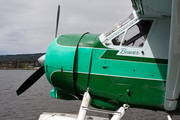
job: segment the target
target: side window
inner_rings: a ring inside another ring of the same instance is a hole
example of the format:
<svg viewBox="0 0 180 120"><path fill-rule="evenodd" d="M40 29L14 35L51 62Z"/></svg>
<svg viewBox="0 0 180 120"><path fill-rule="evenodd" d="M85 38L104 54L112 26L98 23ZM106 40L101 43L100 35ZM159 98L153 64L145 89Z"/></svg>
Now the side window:
<svg viewBox="0 0 180 120"><path fill-rule="evenodd" d="M122 44L122 46L128 46L139 47L143 47L144 43L146 39L150 29L153 21L151 20L143 20L141 21L132 27L127 30L124 40Z"/></svg>

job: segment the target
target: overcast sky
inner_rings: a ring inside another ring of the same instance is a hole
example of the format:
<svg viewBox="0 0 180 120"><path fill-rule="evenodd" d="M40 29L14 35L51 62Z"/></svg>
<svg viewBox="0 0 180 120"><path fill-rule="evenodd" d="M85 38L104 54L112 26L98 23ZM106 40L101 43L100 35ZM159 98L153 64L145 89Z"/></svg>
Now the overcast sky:
<svg viewBox="0 0 180 120"><path fill-rule="evenodd" d="M104 32L133 11L132 6L131 0L0 0L0 55L11 54L18 54L41 53L45 53L49 45L54 38L55 34L55 28L56 22L57 8L58 4L61 5L61 11L59 27L58 35L73 33L82 33L86 32L95 33L102 33Z"/></svg>

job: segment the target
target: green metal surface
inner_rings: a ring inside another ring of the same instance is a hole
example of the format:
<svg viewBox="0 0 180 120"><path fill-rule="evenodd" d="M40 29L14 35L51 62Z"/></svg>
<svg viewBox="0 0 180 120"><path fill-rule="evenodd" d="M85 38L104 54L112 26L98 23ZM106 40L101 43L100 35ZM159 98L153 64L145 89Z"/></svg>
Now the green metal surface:
<svg viewBox="0 0 180 120"><path fill-rule="evenodd" d="M74 67L74 63L75 57L76 47L69 47L63 46L58 44L58 40L59 41L62 39L62 42L64 39L63 38L59 37L59 38L54 40L50 45L46 53L45 64L45 68L46 76L50 83L55 87L59 86L59 85L65 88L64 90L66 90L70 93L74 95L76 95L75 90L74 92L74 88L73 75L72 74L65 76L67 75L62 72L64 71L73 72ZM70 39L68 40L75 41L73 45L78 44L78 41L75 39ZM65 87L65 85L69 86L69 88ZM59 77L59 73L60 75L62 77ZM69 81L66 83L67 79ZM69 43L71 42L66 42Z"/></svg>
<svg viewBox="0 0 180 120"><path fill-rule="evenodd" d="M94 45L97 40L99 36L99 34L87 34L83 36L80 41L79 46L80 47L94 47Z"/></svg>
<svg viewBox="0 0 180 120"><path fill-rule="evenodd" d="M55 88L60 89L66 91L71 94L76 95L77 95L77 92L84 93L82 92L86 91L89 75L90 66L91 60L92 48L94 44L94 40L96 39L98 35L96 34L90 34L87 33L83 34L77 34L63 35L54 40L49 47L46 53L45 64L45 66L46 76L48 80ZM75 73L80 72L86 73L83 77L82 79L76 79L80 77ZM88 48L80 48L83 47L85 46Z"/></svg>
<svg viewBox="0 0 180 120"><path fill-rule="evenodd" d="M55 88L53 90L52 89L50 93L53 98L67 100L77 100L77 98L61 90L59 90Z"/></svg>
<svg viewBox="0 0 180 120"><path fill-rule="evenodd" d="M79 41L83 34L70 34L66 35L62 35L57 38L57 43L58 45L67 46L72 46L76 47Z"/></svg>
<svg viewBox="0 0 180 120"><path fill-rule="evenodd" d="M135 107L144 108L155 110L163 110L165 86L165 82L161 81L149 80L136 79L132 78L120 77L111 76L97 75L91 75L90 80L89 89L90 87L90 93L92 98L101 101L106 102L113 105L114 104L116 103L116 109L126 103L131 105L131 107ZM130 95L128 95L127 90L130 90ZM114 108L110 108L110 105L109 107L105 109L112 109L115 110ZM104 106L103 105L101 109L103 109Z"/></svg>
<svg viewBox="0 0 180 120"><path fill-rule="evenodd" d="M79 47L76 54L77 54L75 62L75 74L74 78L76 82L76 86L77 92L82 94L86 91L89 77L90 67L91 60L92 48L83 48ZM80 73L78 72L82 73L86 73L84 74L82 75L84 76L78 76L80 75L76 73Z"/></svg>
<svg viewBox="0 0 180 120"><path fill-rule="evenodd" d="M73 96L82 95L86 90L88 86L90 89L91 101L91 105L97 108L103 109L114 110L118 109L121 105L126 103L131 105L131 107L135 107L156 110L163 110L164 100L167 69L167 60L161 59L146 58L136 57L128 57L117 55L118 50L110 50L102 45L98 38L97 34L79 34L75 35L69 35L61 36L53 41L48 49L46 54L45 65L45 70L46 76L49 81L55 88L51 93L52 97L60 99L65 99L70 100L77 99ZM66 40L68 41L61 41L61 39ZM177 111L180 109L178 107Z"/></svg>

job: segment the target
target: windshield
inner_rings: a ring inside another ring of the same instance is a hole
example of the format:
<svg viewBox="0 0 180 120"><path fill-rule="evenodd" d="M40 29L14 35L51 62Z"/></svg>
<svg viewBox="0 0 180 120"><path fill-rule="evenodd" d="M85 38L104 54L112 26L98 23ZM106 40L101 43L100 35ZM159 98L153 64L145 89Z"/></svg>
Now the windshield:
<svg viewBox="0 0 180 120"><path fill-rule="evenodd" d="M112 33L116 31L118 29L126 24L133 19L134 19L134 14L133 13L123 19L119 22L115 24L112 28L105 32L104 35L107 37Z"/></svg>

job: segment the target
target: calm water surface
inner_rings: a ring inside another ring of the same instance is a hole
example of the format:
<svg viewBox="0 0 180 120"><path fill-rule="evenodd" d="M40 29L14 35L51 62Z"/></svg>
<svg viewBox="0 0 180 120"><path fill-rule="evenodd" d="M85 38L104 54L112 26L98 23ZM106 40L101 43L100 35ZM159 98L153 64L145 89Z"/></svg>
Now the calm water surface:
<svg viewBox="0 0 180 120"><path fill-rule="evenodd" d="M80 101L68 101L55 99L50 96L50 92L53 88L48 82L46 79L45 75L40 79L29 89L26 92L19 96L17 96L15 92L20 85L34 72L36 71L32 70L0 70L0 119L3 120L37 120L42 112L47 112L72 113L77 114L81 103ZM162 112L158 112L147 110L140 109L130 108L131 112L127 110L126 114L123 118L123 120L135 120L135 118L138 120L167 120L166 115L166 113ZM89 115L94 115L98 116L107 117L107 115L105 114L101 114L92 112L88 112ZM179 116L176 116L177 120L179 120L180 118Z"/></svg>

